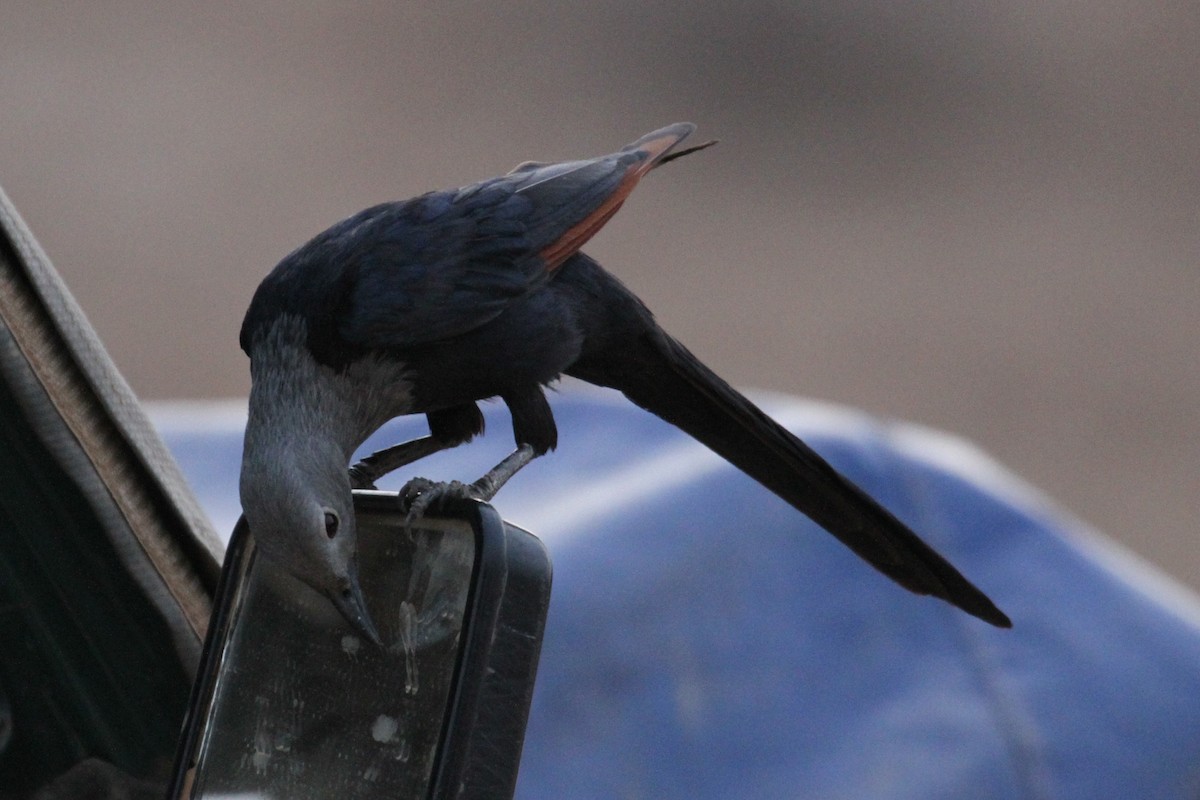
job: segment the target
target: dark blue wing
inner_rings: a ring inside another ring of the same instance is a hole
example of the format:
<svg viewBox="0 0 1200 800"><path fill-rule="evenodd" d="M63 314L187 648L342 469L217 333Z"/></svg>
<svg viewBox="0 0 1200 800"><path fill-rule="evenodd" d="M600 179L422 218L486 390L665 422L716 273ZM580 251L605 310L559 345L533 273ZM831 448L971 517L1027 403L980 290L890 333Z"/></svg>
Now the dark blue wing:
<svg viewBox="0 0 1200 800"><path fill-rule="evenodd" d="M546 165L526 164L503 176L452 191L430 193L408 201L372 207L332 227L283 260L259 288L243 327L243 347L261 323L283 313L298 313L308 321L310 347L321 360L332 364L362 350L416 346L460 335L494 320L511 302L550 279L555 269L577 251L617 210L640 179L695 127L681 122L649 134L613 154L589 160Z"/></svg>
<svg viewBox="0 0 1200 800"><path fill-rule="evenodd" d="M361 232L344 259L354 278L347 305L339 314L339 331L348 343L369 348L414 346L459 335L491 321L512 301L548 278L526 231L530 202L499 183L481 186L469 196L453 192L434 193L396 205Z"/></svg>

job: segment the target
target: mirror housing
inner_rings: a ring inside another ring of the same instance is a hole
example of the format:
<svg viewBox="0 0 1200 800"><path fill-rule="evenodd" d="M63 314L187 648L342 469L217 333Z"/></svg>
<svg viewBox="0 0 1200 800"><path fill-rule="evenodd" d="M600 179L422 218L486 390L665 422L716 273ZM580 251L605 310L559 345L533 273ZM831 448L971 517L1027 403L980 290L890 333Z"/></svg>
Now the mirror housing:
<svg viewBox="0 0 1200 800"><path fill-rule="evenodd" d="M382 649L357 636L328 600L259 557L244 519L238 523L229 547L203 657L178 752L170 798L210 798L230 795L297 798L348 795L358 797L493 798L513 795L549 598L551 571L546 550L534 535L503 522L490 506L469 501L450 504L443 516L424 518L407 530L397 493L356 491L360 581L384 642Z"/></svg>

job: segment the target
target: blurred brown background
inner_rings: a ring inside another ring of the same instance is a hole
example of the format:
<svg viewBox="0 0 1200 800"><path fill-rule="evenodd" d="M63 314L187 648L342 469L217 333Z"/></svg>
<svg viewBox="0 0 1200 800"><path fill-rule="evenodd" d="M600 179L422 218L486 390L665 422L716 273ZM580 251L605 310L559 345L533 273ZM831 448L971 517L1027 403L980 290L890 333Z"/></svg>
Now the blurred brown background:
<svg viewBox="0 0 1200 800"><path fill-rule="evenodd" d="M588 250L636 289L671 330L733 382L846 403L964 434L1084 517L1194 586L1200 586L1200 547L1193 505L1200 494L1197 341L1200 330L1200 112L1200 6L1193 2L769 2L460 3L219 2L177 5L133 0L100 4L8 2L0 13L0 179L143 398L227 397L248 391L247 364L235 341L240 318L256 283L279 258L315 232L363 206L494 175L523 160L600 155L659 125L688 118L723 144L653 175Z"/></svg>

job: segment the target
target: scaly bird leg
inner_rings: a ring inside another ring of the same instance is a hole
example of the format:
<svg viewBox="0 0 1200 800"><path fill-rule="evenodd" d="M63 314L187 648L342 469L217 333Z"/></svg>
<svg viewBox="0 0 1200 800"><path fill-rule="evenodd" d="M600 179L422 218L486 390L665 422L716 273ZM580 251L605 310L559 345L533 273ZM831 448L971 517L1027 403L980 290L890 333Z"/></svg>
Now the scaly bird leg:
<svg viewBox="0 0 1200 800"><path fill-rule="evenodd" d="M458 481L436 482L421 478L415 478L407 483L401 491L402 503L408 506L406 524L410 526L430 509L435 509L448 499L470 498L484 503L490 501L509 479L535 458L533 447L523 443L507 457L473 483L465 484Z"/></svg>
<svg viewBox="0 0 1200 800"><path fill-rule="evenodd" d="M395 470L452 446L439 441L432 436L426 436L388 447L370 454L349 468L351 487L357 489L375 489L375 483L378 479Z"/></svg>

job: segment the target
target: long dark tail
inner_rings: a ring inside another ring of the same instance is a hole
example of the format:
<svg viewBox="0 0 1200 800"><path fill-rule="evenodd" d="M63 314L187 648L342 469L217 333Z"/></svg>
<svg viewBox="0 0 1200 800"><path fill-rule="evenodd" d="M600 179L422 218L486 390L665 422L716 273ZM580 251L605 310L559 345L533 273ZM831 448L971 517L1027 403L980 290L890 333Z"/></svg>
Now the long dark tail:
<svg viewBox="0 0 1200 800"><path fill-rule="evenodd" d="M826 529L873 566L912 592L936 596L997 627L1011 627L1011 621L992 601L898 519L834 469L800 439L778 424L693 356L684 346L656 328L621 350L618 360L586 358L572 367L569 374L621 391L634 403L687 432Z"/></svg>

